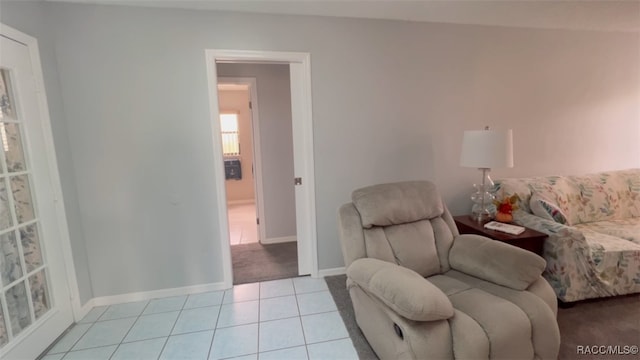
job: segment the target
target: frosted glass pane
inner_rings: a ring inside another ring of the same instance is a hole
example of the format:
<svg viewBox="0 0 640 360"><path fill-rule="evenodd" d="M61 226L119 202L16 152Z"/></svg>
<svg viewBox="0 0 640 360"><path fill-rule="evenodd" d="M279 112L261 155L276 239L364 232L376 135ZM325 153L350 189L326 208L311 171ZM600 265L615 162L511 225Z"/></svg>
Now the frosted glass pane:
<svg viewBox="0 0 640 360"><path fill-rule="evenodd" d="M20 263L20 257L15 234L12 230L11 232L4 234L0 236L0 276L3 286L6 286L20 278L23 274L23 272Z"/></svg>
<svg viewBox="0 0 640 360"><path fill-rule="evenodd" d="M0 119L15 119L15 109L10 78L9 75L9 71L6 69L1 69L0 72Z"/></svg>
<svg viewBox="0 0 640 360"><path fill-rule="evenodd" d="M2 140L8 172L14 172L25 171L26 167L22 142L20 126L15 123L0 123L0 137Z"/></svg>
<svg viewBox="0 0 640 360"><path fill-rule="evenodd" d="M38 319L50 309L49 296L48 297L47 283L45 273L43 269L30 277L29 278L29 284L31 292L32 301L34 309L35 318Z"/></svg>
<svg viewBox="0 0 640 360"><path fill-rule="evenodd" d="M28 300L25 284L23 281L10 288L6 293L6 298L10 321L14 337L18 335L21 331L30 325L32 321L30 315Z"/></svg>
<svg viewBox="0 0 640 360"><path fill-rule="evenodd" d="M11 177L10 184L12 190L17 219L19 224L34 219L34 214L32 198L31 196L29 180L27 175L16 176Z"/></svg>
<svg viewBox="0 0 640 360"><path fill-rule="evenodd" d="M2 309L0 307L0 348L4 345L8 343L8 334L6 328L4 318L5 320L5 317Z"/></svg>
<svg viewBox="0 0 640 360"><path fill-rule="evenodd" d="M27 226L20 229L21 242L22 246L26 269L28 273L43 265L39 235L36 223L31 225Z"/></svg>
<svg viewBox="0 0 640 360"><path fill-rule="evenodd" d="M9 202L8 198L8 194L6 186L4 179L0 179L0 230L4 230L12 225L12 221Z"/></svg>

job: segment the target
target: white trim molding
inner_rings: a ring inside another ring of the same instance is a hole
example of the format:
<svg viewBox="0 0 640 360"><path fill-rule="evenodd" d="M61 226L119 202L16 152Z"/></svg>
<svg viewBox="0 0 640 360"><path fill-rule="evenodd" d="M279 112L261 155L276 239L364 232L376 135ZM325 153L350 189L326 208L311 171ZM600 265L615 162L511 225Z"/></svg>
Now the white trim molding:
<svg viewBox="0 0 640 360"><path fill-rule="evenodd" d="M254 204L256 201L253 199L245 199L243 200L235 200L229 201L228 200L227 205L245 205Z"/></svg>
<svg viewBox="0 0 640 360"><path fill-rule="evenodd" d="M328 276L341 275L346 273L346 271L345 267L340 267L336 268L324 269L318 271L318 277L322 278Z"/></svg>
<svg viewBox="0 0 640 360"><path fill-rule="evenodd" d="M265 244L274 244L279 243L294 242L298 241L296 236L285 236L287 237L268 238L261 240L260 243Z"/></svg>
<svg viewBox="0 0 640 360"><path fill-rule="evenodd" d="M228 288L222 282L214 283L182 287L130 293L110 296L97 297L90 300L91 305L88 310L96 306L104 306L123 303L148 300L168 297L181 296L216 291L222 291Z"/></svg>

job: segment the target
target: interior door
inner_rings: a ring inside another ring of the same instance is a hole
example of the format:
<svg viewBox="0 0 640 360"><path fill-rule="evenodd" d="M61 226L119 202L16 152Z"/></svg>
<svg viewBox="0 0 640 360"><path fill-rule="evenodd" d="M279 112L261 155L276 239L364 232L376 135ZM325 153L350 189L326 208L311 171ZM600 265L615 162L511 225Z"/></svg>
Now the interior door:
<svg viewBox="0 0 640 360"><path fill-rule="evenodd" d="M73 322L68 285L60 242L60 231L51 179L50 166L46 151L45 135L29 48L25 45L7 37L3 30L0 43L0 156L0 359L34 359Z"/></svg>

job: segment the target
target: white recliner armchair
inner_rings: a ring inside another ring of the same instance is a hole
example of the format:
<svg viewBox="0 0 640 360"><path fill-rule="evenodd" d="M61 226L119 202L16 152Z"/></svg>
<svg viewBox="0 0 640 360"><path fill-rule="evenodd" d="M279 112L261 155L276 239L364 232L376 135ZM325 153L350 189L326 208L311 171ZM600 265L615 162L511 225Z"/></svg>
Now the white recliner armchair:
<svg viewBox="0 0 640 360"><path fill-rule="evenodd" d="M560 337L556 319L557 311L556 298L551 286L540 276L545 267L544 259L528 251L476 235L460 235L435 186L427 180L376 185L353 191L352 201L339 209L340 236L347 273L347 285L354 307L357 324L380 359L557 359Z"/></svg>

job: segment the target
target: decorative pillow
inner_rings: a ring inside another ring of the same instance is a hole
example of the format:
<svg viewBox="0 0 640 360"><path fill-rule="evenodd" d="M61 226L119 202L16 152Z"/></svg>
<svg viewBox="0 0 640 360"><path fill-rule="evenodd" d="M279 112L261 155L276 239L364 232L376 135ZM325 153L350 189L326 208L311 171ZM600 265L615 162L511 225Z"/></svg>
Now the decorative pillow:
<svg viewBox="0 0 640 360"><path fill-rule="evenodd" d="M539 217L556 222L562 224L567 224L567 217L557 205L552 201L544 197L538 193L534 192L531 197L529 205L533 214Z"/></svg>

